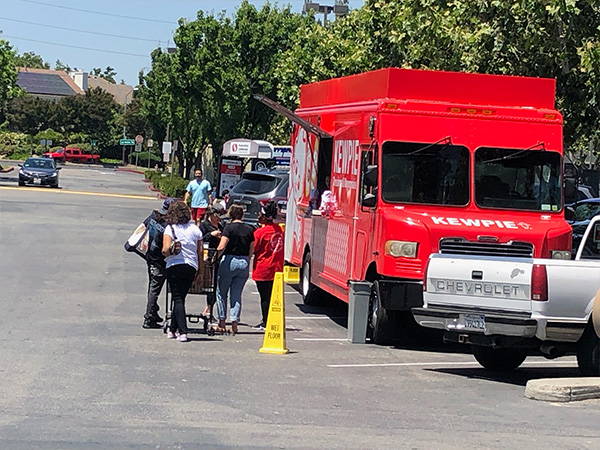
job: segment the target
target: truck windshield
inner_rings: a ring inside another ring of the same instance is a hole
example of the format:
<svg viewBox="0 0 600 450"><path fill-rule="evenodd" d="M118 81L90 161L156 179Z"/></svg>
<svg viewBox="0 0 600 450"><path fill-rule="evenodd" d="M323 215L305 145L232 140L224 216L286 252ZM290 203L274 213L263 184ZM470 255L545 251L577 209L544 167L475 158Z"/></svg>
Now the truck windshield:
<svg viewBox="0 0 600 450"><path fill-rule="evenodd" d="M562 210L561 199L561 176L560 172L561 158L560 153L548 151L493 148L479 148L475 154L475 195L477 204L481 207L494 208L556 212Z"/></svg>
<svg viewBox="0 0 600 450"><path fill-rule="evenodd" d="M396 203L412 203L442 205L466 205L469 200L469 152L467 148L448 144L437 144L393 142L385 142L382 147L382 177L381 188L384 201Z"/></svg>

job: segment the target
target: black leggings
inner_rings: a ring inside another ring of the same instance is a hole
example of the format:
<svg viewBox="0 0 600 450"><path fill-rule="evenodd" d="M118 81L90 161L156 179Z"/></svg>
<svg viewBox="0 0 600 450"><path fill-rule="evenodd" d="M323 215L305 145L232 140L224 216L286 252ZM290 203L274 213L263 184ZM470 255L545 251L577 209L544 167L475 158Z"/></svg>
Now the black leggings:
<svg viewBox="0 0 600 450"><path fill-rule="evenodd" d="M173 332L178 331L182 334L187 334L187 323L185 307L185 299L196 275L196 269L192 266L185 264L178 264L167 268L167 278L171 291L173 305L173 309L171 314L170 329Z"/></svg>
<svg viewBox="0 0 600 450"><path fill-rule="evenodd" d="M255 281L260 297L261 308L262 314L262 320L264 325L266 326L268 316L271 297L274 280L268 281Z"/></svg>

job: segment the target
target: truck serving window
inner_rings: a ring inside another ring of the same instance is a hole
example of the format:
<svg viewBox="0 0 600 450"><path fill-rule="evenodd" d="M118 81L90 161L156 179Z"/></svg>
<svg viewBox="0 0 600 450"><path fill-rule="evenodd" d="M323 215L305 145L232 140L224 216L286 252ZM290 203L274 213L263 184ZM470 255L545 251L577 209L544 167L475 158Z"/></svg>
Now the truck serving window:
<svg viewBox="0 0 600 450"><path fill-rule="evenodd" d="M264 194L270 192L276 188L280 179L277 177L265 174L245 173L239 183L234 186L231 193L240 194L247 194L251 195Z"/></svg>
<svg viewBox="0 0 600 450"><path fill-rule="evenodd" d="M466 205L469 201L469 152L466 147L444 144L385 142L382 147L382 174L381 187L383 200L387 202L400 203L414 203L438 205Z"/></svg>
<svg viewBox="0 0 600 450"><path fill-rule="evenodd" d="M550 151L538 150L526 150L495 148L479 148L475 154L475 195L477 204L481 207L556 212L562 210L561 199L561 177L560 173L561 157L559 153Z"/></svg>

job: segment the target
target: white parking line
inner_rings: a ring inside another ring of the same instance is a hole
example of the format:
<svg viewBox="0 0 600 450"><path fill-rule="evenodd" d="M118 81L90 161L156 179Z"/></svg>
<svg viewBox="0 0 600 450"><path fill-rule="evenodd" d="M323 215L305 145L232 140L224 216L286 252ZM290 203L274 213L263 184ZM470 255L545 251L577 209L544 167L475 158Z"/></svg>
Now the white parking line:
<svg viewBox="0 0 600 450"><path fill-rule="evenodd" d="M362 364L333 364L327 365L327 367L334 368L356 368L379 367L400 367L407 366L405 367L417 366L415 367L424 366L422 367L431 366L470 366L481 367L476 361L469 362L465 361L449 361L447 362L425 362L403 363L384 363ZM575 367L578 363L575 361L533 361L529 362L524 362L521 366L550 365L571 365Z"/></svg>
<svg viewBox="0 0 600 450"><path fill-rule="evenodd" d="M330 320L339 319L344 319L347 317L343 316L331 316L333 317L327 316L286 316L286 321L287 319L294 320L325 320L332 319Z"/></svg>
<svg viewBox="0 0 600 450"><path fill-rule="evenodd" d="M295 341L344 341L348 342L348 339L346 338L294 338Z"/></svg>

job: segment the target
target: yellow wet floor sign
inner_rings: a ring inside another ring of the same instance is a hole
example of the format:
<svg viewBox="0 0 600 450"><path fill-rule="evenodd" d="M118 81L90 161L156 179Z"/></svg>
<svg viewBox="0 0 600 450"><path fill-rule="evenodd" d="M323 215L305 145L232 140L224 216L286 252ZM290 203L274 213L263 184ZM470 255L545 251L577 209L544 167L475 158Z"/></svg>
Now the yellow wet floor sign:
<svg viewBox="0 0 600 450"><path fill-rule="evenodd" d="M285 321L285 307L284 296L283 273L277 272L275 276L270 303L269 312L264 336L263 345L259 350L261 353L276 354L285 354L289 351L286 346Z"/></svg>

